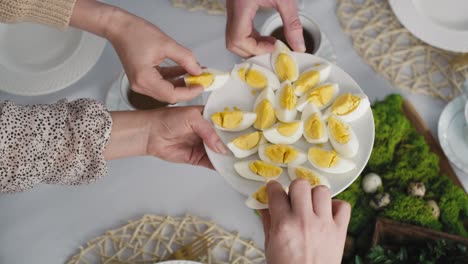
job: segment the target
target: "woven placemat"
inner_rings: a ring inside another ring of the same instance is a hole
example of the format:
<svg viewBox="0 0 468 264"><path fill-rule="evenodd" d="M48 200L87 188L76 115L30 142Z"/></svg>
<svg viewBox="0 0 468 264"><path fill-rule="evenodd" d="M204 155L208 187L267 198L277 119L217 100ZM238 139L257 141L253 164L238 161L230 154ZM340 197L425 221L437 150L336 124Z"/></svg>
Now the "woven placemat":
<svg viewBox="0 0 468 264"><path fill-rule="evenodd" d="M400 24L390 7L387 0L338 0L337 15L345 32L352 38L354 48L373 69L391 82L394 86L414 92L428 95L448 101L461 93L463 80L468 77L468 57L435 48L419 40Z"/></svg>
<svg viewBox="0 0 468 264"><path fill-rule="evenodd" d="M205 263L265 263L264 252L251 241L243 239L238 234L226 231L212 222L190 215L180 217L145 215L140 219L133 221L119 228L111 230L87 243L87 245L79 248L79 253L72 257L68 264L88 264L99 263L116 264L153 263L165 260L176 250L204 234L208 233L218 242L206 253L198 261Z"/></svg>

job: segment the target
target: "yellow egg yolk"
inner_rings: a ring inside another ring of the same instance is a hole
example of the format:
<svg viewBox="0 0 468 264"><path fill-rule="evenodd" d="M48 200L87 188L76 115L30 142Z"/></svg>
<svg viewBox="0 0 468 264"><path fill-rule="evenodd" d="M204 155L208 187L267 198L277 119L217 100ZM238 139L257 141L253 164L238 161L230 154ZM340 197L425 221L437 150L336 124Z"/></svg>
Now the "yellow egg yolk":
<svg viewBox="0 0 468 264"><path fill-rule="evenodd" d="M262 89L267 87L268 85L268 80L266 76L261 72L257 70L242 68L238 71L239 78L245 82L251 87L257 89Z"/></svg>
<svg viewBox="0 0 468 264"><path fill-rule="evenodd" d="M233 129L238 127L241 125L243 118L243 112L236 108L233 109L235 110L230 111L229 108L224 108L226 109L222 112L218 112L212 115L211 118L214 123L220 127L226 128L229 129Z"/></svg>
<svg viewBox="0 0 468 264"><path fill-rule="evenodd" d="M240 136L232 140L233 144L238 148L244 150L250 150L257 146L259 143L262 137L262 132L255 132Z"/></svg>
<svg viewBox="0 0 468 264"><path fill-rule="evenodd" d="M325 132L325 127L323 123L320 118L318 113L314 113L309 116L304 125L304 132L307 137L311 139L319 139L323 137Z"/></svg>
<svg viewBox="0 0 468 264"><path fill-rule="evenodd" d="M287 84L284 88L280 96L280 102L281 106L283 109L292 110L296 108L296 104L297 100L296 96L292 87L290 84Z"/></svg>
<svg viewBox="0 0 468 264"><path fill-rule="evenodd" d="M211 86L214 81L215 77L212 73L207 72L203 72L201 75L195 76L187 76L185 79L186 85L188 86L192 86L199 85L204 87L205 88Z"/></svg>
<svg viewBox="0 0 468 264"><path fill-rule="evenodd" d="M280 144L278 145L272 145L265 148L265 153L268 158L273 162L276 163L280 163L287 164L295 160L299 154L297 150L296 151L293 147L286 145Z"/></svg>
<svg viewBox="0 0 468 264"><path fill-rule="evenodd" d="M349 126L345 124L339 120L331 116L328 120L328 124L330 128L330 131L332 136L338 143L343 144L347 143L350 139L350 135Z"/></svg>
<svg viewBox="0 0 468 264"><path fill-rule="evenodd" d="M258 161L251 162L249 165L250 170L256 174L263 177L268 178L276 177L280 175L282 172L282 168L279 167L262 161L256 160Z"/></svg>
<svg viewBox="0 0 468 264"><path fill-rule="evenodd" d="M255 120L254 126L255 128L260 129L265 129L269 128L276 122L276 118L274 109L272 104L269 100L265 99L256 107L255 111L257 115L256 122Z"/></svg>
<svg viewBox="0 0 468 264"><path fill-rule="evenodd" d="M319 166L319 167L326 168L330 168L334 166L338 163L339 159L338 155L337 155L336 151L329 151L314 147L310 148L308 153L309 159Z"/></svg>
<svg viewBox="0 0 468 264"><path fill-rule="evenodd" d="M266 185L262 185L252 196L252 197L261 203L266 204L268 204L268 195L266 187Z"/></svg>
<svg viewBox="0 0 468 264"><path fill-rule="evenodd" d="M313 103L316 107L321 107L329 103L332 99L335 93L335 89L333 85L324 85L316 88L309 92L307 96L307 100L309 103Z"/></svg>
<svg viewBox="0 0 468 264"><path fill-rule="evenodd" d="M312 186L316 186L320 184L320 178L315 174L311 171L305 168L296 168L295 171L297 177L309 181L310 185Z"/></svg>
<svg viewBox="0 0 468 264"><path fill-rule="evenodd" d="M284 136L289 137L295 134L297 131L300 125L300 122L293 122L289 123L279 123L277 129L278 133Z"/></svg>
<svg viewBox="0 0 468 264"><path fill-rule="evenodd" d="M332 105L331 108L332 113L339 115L346 115L352 112L359 106L361 99L360 97L353 95L349 93L347 93L338 97Z"/></svg>
<svg viewBox="0 0 468 264"><path fill-rule="evenodd" d="M320 73L317 71L310 71L304 73L300 75L298 79L295 83L295 91L299 93L304 93L318 84L320 80Z"/></svg>
<svg viewBox="0 0 468 264"><path fill-rule="evenodd" d="M279 79L280 79L280 83L286 80L293 81L293 79L296 75L297 71L298 71L297 66L294 62L294 61L288 54L284 53L280 53L277 58L275 64L275 69Z"/></svg>

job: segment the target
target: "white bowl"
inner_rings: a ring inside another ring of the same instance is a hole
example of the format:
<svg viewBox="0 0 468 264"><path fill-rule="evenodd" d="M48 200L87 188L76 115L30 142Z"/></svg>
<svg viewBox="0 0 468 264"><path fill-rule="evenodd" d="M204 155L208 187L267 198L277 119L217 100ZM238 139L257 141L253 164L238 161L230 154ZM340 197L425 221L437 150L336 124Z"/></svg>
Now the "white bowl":
<svg viewBox="0 0 468 264"><path fill-rule="evenodd" d="M318 25L315 21L310 14L300 11L299 12L299 17L301 21L303 27L306 31L310 32L314 40L314 51L310 54L316 54L320 52L323 46L322 43L322 33ZM276 29L283 26L283 22L279 13L275 13L266 20L262 26L260 30L260 34L264 36L268 36Z"/></svg>

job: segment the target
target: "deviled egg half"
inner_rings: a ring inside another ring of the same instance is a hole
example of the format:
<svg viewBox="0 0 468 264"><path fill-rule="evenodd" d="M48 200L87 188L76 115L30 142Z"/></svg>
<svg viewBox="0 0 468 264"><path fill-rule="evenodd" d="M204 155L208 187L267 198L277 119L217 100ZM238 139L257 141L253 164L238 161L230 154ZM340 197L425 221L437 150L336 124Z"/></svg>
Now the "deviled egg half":
<svg viewBox="0 0 468 264"><path fill-rule="evenodd" d="M266 143L266 139L263 136L262 132L257 131L251 133L245 134L235 138L228 143L227 146L229 148L236 158L244 158L254 154L258 152L259 145Z"/></svg>
<svg viewBox="0 0 468 264"><path fill-rule="evenodd" d="M358 153L359 145L357 137L354 131L350 125L346 123L340 118L334 115L333 115L328 118L328 122L327 129L330 141L334 149L342 156L348 158L354 157Z"/></svg>
<svg viewBox="0 0 468 264"><path fill-rule="evenodd" d="M275 106L275 96L273 90L270 88L265 88L257 97L254 103L254 112L256 113L257 117L254 124L254 128L261 130L267 129L271 127L276 123Z"/></svg>
<svg viewBox="0 0 468 264"><path fill-rule="evenodd" d="M324 114L325 118L331 115L335 115L339 117L346 122L352 122L358 119L364 115L370 108L370 104L369 100L367 96L361 94L357 95L349 93L345 93L337 97L330 107L326 110Z"/></svg>
<svg viewBox="0 0 468 264"><path fill-rule="evenodd" d="M244 178L251 180L265 182L277 179L281 175L283 170L281 167L273 165L263 161L259 160L252 160L250 161L241 161L234 164L234 168L239 175Z"/></svg>
<svg viewBox="0 0 468 264"><path fill-rule="evenodd" d="M244 82L250 87L256 89L263 89L269 87L274 90L278 89L280 87L280 83L278 79L274 73L267 68L263 67L259 65L245 62L234 66L231 72L231 78L238 79Z"/></svg>
<svg viewBox="0 0 468 264"><path fill-rule="evenodd" d="M297 80L294 84L294 90L296 95L299 96L303 95L305 93L319 84L327 80L329 76L331 71L331 66L327 63L319 64L312 67L306 70L300 74Z"/></svg>
<svg viewBox="0 0 468 264"><path fill-rule="evenodd" d="M320 110L321 110L329 106L338 94L339 92L339 88L338 84L332 83L326 83L315 87L304 94L299 98L297 105L297 109L302 112L307 104L313 104Z"/></svg>
<svg viewBox="0 0 468 264"><path fill-rule="evenodd" d="M278 77L280 82L288 81L293 82L297 80L299 75L299 67L296 59L291 51L284 43L277 39L275 43L275 48L271 56L271 65L275 72L277 77Z"/></svg>
<svg viewBox="0 0 468 264"><path fill-rule="evenodd" d="M302 113L301 119L304 123L303 128L303 135L307 142L315 144L319 144L324 143L328 141L328 134L326 128L326 124L323 118L320 110L313 104L308 104L305 108Z"/></svg>
<svg viewBox="0 0 468 264"><path fill-rule="evenodd" d="M312 166L324 172L335 174L339 174L349 172L355 168L355 164L351 161L347 159L340 157L335 150L329 150L324 148L318 147L311 147L308 152L308 159Z"/></svg>
<svg viewBox="0 0 468 264"><path fill-rule="evenodd" d="M303 123L304 122L300 121L287 122L289 123L280 122L276 124L271 128L264 131L264 135L266 139L270 142L274 144L293 144L298 141L301 137L303 133Z"/></svg>
<svg viewBox="0 0 468 264"><path fill-rule="evenodd" d="M225 111L215 113L211 115L211 119L217 129L221 130L226 131L236 132L244 130L252 126L255 121L257 116L256 113L243 111L236 107L231 110L227 107L223 110Z"/></svg>
<svg viewBox="0 0 468 264"><path fill-rule="evenodd" d="M192 75L186 74L184 77L185 84L188 86L203 86L205 91L212 91L217 89L223 87L226 82L229 78L229 73L220 71L215 69L205 68L200 75Z"/></svg>
<svg viewBox="0 0 468 264"><path fill-rule="evenodd" d="M298 165L302 164L307 161L307 154L290 145L280 144L264 144L259 147L258 152L260 159L271 164L282 167L286 167L289 165Z"/></svg>
<svg viewBox="0 0 468 264"><path fill-rule="evenodd" d="M321 175L316 171L312 169L306 167L300 166L288 166L288 174L291 180L295 180L297 178L304 179L308 181L310 183L311 187L316 187L314 186L322 185L326 186L330 189L330 185L329 182L325 177Z"/></svg>

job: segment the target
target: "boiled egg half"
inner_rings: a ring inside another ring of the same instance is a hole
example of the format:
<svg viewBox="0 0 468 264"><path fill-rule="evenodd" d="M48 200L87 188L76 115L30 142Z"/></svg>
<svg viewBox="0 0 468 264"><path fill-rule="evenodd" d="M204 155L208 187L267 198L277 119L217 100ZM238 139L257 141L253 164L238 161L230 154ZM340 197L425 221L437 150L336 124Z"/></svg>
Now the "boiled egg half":
<svg viewBox="0 0 468 264"><path fill-rule="evenodd" d="M264 135L266 139L270 142L274 144L292 144L298 141L301 137L303 133L303 121L294 121L286 123L280 122L276 124L271 128L264 131Z"/></svg>
<svg viewBox="0 0 468 264"><path fill-rule="evenodd" d="M370 108L370 103L368 97L364 95L357 95L349 93L345 93L337 97L330 107L325 111L324 115L326 118L330 115L335 115L339 117L346 122L352 122L358 119L364 115Z"/></svg>
<svg viewBox="0 0 468 264"><path fill-rule="evenodd" d="M304 179L308 181L310 183L311 187L316 187L314 186L322 185L326 186L330 189L330 185L328 180L323 176L314 170L306 167L300 166L288 166L288 174L291 180L295 180L297 178Z"/></svg>
<svg viewBox="0 0 468 264"><path fill-rule="evenodd" d="M216 128L220 130L227 131L235 132L244 130L252 126L255 121L257 116L256 113L249 112L245 112L235 107L231 111L227 106L224 111L215 113L211 115L211 119L213 122Z"/></svg>
<svg viewBox="0 0 468 264"><path fill-rule="evenodd" d="M310 68L306 70L300 74L297 80L294 84L294 89L296 96L300 96L320 83L321 83L328 79L331 71L331 66L327 63L323 63L325 64L320 64Z"/></svg>
<svg viewBox="0 0 468 264"><path fill-rule="evenodd" d="M300 97L298 101L297 108L299 111L303 111L303 110L307 104L314 104L320 111L330 105L339 92L339 88L338 84L330 83L326 83L315 87L304 94Z"/></svg>
<svg viewBox="0 0 468 264"><path fill-rule="evenodd" d="M338 154L335 150L329 150L324 148L318 147L311 147L308 152L308 158L310 163L316 168L324 172L335 174L345 173L350 171L355 168L355 164L351 161L341 157Z"/></svg>
<svg viewBox="0 0 468 264"><path fill-rule="evenodd" d="M275 106L275 96L273 90L270 88L265 88L257 97L254 103L254 111L257 115L257 118L254 124L254 128L261 130L267 129L271 127L276 123Z"/></svg>
<svg viewBox="0 0 468 264"><path fill-rule="evenodd" d="M281 174L283 170L281 167L273 165L263 161L259 160L253 160L249 161L241 161L234 164L234 168L239 175L247 179L257 181L268 182L266 181L277 179Z"/></svg>
<svg viewBox="0 0 468 264"><path fill-rule="evenodd" d="M246 206L252 209L256 210L267 209L268 207L268 200L269 202L268 195L266 185L262 185L259 189L250 196L249 196L245 202ZM284 189L287 194L288 192L288 188L283 186L283 190Z"/></svg>
<svg viewBox="0 0 468 264"><path fill-rule="evenodd" d="M276 106L275 113L276 111L276 116L280 121L285 122L289 122L295 120L297 113L297 98L294 92L294 89L289 81L284 81L281 85L280 89L276 91Z"/></svg>
<svg viewBox="0 0 468 264"><path fill-rule="evenodd" d="M307 159L307 155L303 152L290 145L282 144L264 144L259 147L259 151L258 151L260 159L264 161L272 164L278 166L285 167L289 165L299 165L304 163Z"/></svg>
<svg viewBox="0 0 468 264"><path fill-rule="evenodd" d="M326 124L319 109L313 104L308 104L305 108L302 113L301 119L304 123L303 128L303 135L307 142L315 144L324 143L328 141L328 134L326 128Z"/></svg>
<svg viewBox="0 0 468 264"><path fill-rule="evenodd" d="M278 89L280 87L280 83L278 79L274 73L267 68L261 66L256 64L246 62L244 63L238 64L234 66L231 72L232 78L240 80L244 82L250 87L256 89L263 89L269 87L274 90Z"/></svg>
<svg viewBox="0 0 468 264"><path fill-rule="evenodd" d="M196 76L187 74L184 77L185 84L188 86L203 86L205 91L212 91L217 89L223 87L226 82L229 78L229 73L220 71L213 69L205 68L201 74Z"/></svg>
<svg viewBox="0 0 468 264"><path fill-rule="evenodd" d="M340 118L334 115L333 115L328 118L328 122L327 129L330 141L334 149L342 156L348 158L354 157L357 154L359 147L358 141L356 135L351 126L346 123Z"/></svg>
<svg viewBox="0 0 468 264"><path fill-rule="evenodd" d="M266 143L266 139L263 137L262 132L257 131L255 132L249 133L235 138L228 143L227 146L232 152L236 158L244 158L256 153L258 152L259 145Z"/></svg>
<svg viewBox="0 0 468 264"><path fill-rule="evenodd" d="M277 77L278 77L280 82L288 81L293 82L297 80L299 75L299 67L297 61L293 55L291 51L284 43L277 39L275 43L275 48L271 56L271 65L275 72Z"/></svg>

